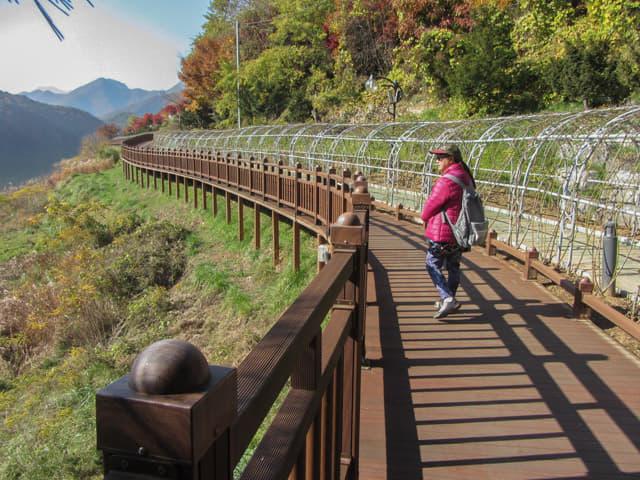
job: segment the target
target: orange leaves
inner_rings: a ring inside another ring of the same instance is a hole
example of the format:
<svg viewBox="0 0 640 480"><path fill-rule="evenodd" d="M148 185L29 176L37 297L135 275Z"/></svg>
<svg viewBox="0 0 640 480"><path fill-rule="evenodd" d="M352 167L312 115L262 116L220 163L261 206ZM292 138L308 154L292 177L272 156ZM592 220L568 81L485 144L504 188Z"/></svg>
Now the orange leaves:
<svg viewBox="0 0 640 480"><path fill-rule="evenodd" d="M229 36L212 38L202 37L194 42L194 47L190 55L182 60L182 70L178 76L185 84L184 96L191 101L197 101L201 99L211 100L214 96L214 91L221 69L221 65L226 61L231 60L234 50L234 39Z"/></svg>

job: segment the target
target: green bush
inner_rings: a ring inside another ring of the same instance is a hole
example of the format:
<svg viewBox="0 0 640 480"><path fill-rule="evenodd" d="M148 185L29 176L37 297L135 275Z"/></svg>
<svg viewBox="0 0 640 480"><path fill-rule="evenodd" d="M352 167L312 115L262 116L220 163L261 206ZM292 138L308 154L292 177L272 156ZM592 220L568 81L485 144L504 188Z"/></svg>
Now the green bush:
<svg viewBox="0 0 640 480"><path fill-rule="evenodd" d="M459 45L463 53L453 61L453 66L446 78L452 95L463 100L471 114L490 115L500 115L528 111L534 111L538 108L536 90L537 80L533 72L524 64L519 63L517 54L512 44L511 35L514 25L507 13L494 7L483 7L475 11L476 27L462 39ZM527 89L523 89L522 85L527 85Z"/></svg>
<svg viewBox="0 0 640 480"><path fill-rule="evenodd" d="M143 225L131 234L120 237L119 241L114 243L110 256L114 259L108 267L108 279L103 288L121 297L135 297L149 287L158 286L169 288L177 282L184 271L186 263L185 248L186 229L164 221L157 223L152 223Z"/></svg>
<svg viewBox="0 0 640 480"><path fill-rule="evenodd" d="M101 160L105 160L110 159L113 163L117 163L120 159L120 154L118 150L112 147L102 147L97 153L97 157Z"/></svg>

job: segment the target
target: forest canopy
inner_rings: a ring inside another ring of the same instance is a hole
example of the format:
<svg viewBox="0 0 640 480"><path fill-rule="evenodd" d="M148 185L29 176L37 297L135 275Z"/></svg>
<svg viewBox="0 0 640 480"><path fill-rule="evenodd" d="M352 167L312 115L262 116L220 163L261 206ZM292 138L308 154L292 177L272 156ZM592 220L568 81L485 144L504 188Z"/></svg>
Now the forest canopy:
<svg viewBox="0 0 640 480"><path fill-rule="evenodd" d="M185 95L193 126L219 128L236 126L239 108L242 125L335 120L351 121L369 105L387 101L384 95L366 92L363 85L369 76L390 78L402 86L405 99L428 106L446 103L453 106L459 116L516 114L542 110L566 101L588 108L618 104L637 99L640 92L640 1L632 0L412 0L212 0L200 35L194 40L191 52L183 59L180 77L186 86ZM239 52L236 60L236 21Z"/></svg>

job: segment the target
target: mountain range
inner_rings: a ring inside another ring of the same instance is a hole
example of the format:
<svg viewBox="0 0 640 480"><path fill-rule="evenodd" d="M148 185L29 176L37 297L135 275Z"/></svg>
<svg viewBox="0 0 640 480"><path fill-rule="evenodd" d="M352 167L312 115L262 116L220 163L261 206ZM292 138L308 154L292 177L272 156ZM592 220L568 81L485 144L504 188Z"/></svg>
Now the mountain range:
<svg viewBox="0 0 640 480"><path fill-rule="evenodd" d="M0 91L0 191L12 184L19 185L31 178L39 177L50 172L54 164L64 158L69 158L78 154L83 137L94 132L104 122L88 113L74 108L48 105L34 101L21 95L13 95Z"/></svg>
<svg viewBox="0 0 640 480"><path fill-rule="evenodd" d="M122 129L126 124L126 120L132 115L142 116L146 113L156 113L169 103L181 101L181 90L185 87L181 82L168 90L146 90L137 88L131 89L121 82L110 79L101 78L66 93L62 93L51 89L39 89L29 92L22 92L21 94L35 101L51 105L72 107L83 110L108 123L117 123Z"/></svg>
<svg viewBox="0 0 640 480"><path fill-rule="evenodd" d="M142 116L146 113L156 113L170 103L179 103L182 99L181 92L185 85L179 83L169 90L157 90L129 89L125 84L114 80L101 78L66 93L53 88L40 89L15 95L0 91L0 191L11 185L19 185L31 178L39 177L50 173L54 164L64 158L69 158L78 154L83 137L92 133L103 123L114 123L123 129L131 115Z"/></svg>

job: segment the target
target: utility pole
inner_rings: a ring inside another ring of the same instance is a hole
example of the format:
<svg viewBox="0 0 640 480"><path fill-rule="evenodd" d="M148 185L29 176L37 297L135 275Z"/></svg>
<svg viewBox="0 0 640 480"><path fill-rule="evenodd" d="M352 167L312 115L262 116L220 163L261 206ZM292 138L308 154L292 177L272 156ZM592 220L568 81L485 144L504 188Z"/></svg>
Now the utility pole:
<svg viewBox="0 0 640 480"><path fill-rule="evenodd" d="M240 100L240 75L239 70L240 66L239 47L239 23L237 18L235 24L236 48L236 59L237 81L237 111L238 127L240 130L241 126Z"/></svg>

